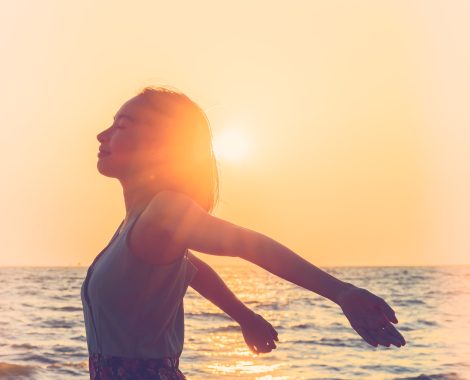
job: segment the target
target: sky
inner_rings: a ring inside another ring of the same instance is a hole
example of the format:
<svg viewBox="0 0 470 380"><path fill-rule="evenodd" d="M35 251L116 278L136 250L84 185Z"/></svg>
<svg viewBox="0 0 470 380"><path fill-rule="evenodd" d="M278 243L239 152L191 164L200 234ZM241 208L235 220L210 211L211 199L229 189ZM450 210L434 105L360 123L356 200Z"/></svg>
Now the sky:
<svg viewBox="0 0 470 380"><path fill-rule="evenodd" d="M0 168L3 178L0 190L2 243L0 265L89 265L109 240L126 214L119 180L100 175L96 168L98 145L96 135L108 127L120 106L146 85L167 85L182 91L202 107L209 119L217 150L220 180L220 200L213 215L268 235L316 265L438 265L469 264L470 242L470 74L469 23L470 3L463 1L246 1L93 1L69 2L45 0L40 2L20 1L4 3L0 15L1 79L0 104ZM238 260L198 255L211 263L226 263ZM228 146L226 140L239 143Z"/></svg>

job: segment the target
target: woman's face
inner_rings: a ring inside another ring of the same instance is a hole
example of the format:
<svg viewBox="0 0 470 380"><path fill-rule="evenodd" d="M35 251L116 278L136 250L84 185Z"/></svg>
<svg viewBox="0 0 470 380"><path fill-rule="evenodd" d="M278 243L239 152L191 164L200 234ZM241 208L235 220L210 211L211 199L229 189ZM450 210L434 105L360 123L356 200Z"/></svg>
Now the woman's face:
<svg viewBox="0 0 470 380"><path fill-rule="evenodd" d="M99 157L97 164L98 171L105 176L117 178L127 178L142 174L155 169L165 164L166 150L165 138L163 133L164 127L158 123L158 114L145 104L143 99L137 96L123 104L116 114L112 125L97 135L97 139L101 143Z"/></svg>

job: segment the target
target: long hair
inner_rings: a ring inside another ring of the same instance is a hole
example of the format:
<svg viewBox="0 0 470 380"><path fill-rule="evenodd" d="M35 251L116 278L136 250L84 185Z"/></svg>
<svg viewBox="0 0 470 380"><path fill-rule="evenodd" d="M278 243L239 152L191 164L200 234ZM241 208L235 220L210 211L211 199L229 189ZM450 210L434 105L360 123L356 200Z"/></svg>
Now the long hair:
<svg viewBox="0 0 470 380"><path fill-rule="evenodd" d="M208 212L212 212L219 198L219 179L217 163L212 146L212 136L209 121L203 110L187 96L179 91L163 87L147 86L136 95L145 100L152 110L158 114L168 132L166 141L169 145L171 152L172 170L178 179L178 190L184 192Z"/></svg>

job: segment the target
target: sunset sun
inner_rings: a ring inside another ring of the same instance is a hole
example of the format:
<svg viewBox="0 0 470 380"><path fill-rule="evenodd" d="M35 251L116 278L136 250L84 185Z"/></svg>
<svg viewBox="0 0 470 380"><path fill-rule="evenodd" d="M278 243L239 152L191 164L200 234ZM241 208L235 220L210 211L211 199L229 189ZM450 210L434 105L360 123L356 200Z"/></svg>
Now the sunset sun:
<svg viewBox="0 0 470 380"><path fill-rule="evenodd" d="M236 127L226 127L214 135L213 142L213 148L217 159L228 162L239 162L244 160L250 154L251 148L251 140L245 131Z"/></svg>

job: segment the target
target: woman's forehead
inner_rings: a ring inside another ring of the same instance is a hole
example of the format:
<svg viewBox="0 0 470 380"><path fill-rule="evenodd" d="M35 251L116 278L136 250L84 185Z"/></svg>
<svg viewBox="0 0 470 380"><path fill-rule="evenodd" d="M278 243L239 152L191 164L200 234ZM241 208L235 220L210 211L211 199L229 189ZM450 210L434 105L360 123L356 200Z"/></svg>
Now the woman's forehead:
<svg viewBox="0 0 470 380"><path fill-rule="evenodd" d="M114 117L115 122L120 118L126 119L135 122L151 122L155 120L157 113L150 108L147 104L137 97L132 98L123 104Z"/></svg>
<svg viewBox="0 0 470 380"><path fill-rule="evenodd" d="M140 97L135 97L123 104L114 117L114 122L116 122L120 119L129 120L134 131L140 135L151 140L155 138L159 139L164 138L170 138L173 134L172 121L171 116L166 114L163 110L146 101L139 98Z"/></svg>

